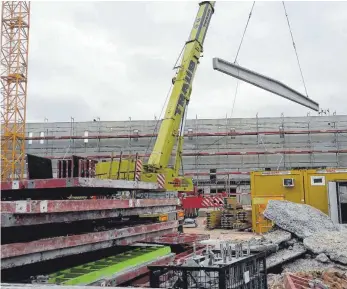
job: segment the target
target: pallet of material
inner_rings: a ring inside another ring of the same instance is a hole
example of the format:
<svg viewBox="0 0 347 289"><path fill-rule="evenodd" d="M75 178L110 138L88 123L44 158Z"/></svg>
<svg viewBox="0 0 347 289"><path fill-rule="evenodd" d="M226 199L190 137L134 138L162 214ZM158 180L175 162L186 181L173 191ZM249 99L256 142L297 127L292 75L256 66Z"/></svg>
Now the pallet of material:
<svg viewBox="0 0 347 289"><path fill-rule="evenodd" d="M206 229L211 230L219 227L221 222L221 218L222 212L220 211L212 211L207 213L206 222Z"/></svg>

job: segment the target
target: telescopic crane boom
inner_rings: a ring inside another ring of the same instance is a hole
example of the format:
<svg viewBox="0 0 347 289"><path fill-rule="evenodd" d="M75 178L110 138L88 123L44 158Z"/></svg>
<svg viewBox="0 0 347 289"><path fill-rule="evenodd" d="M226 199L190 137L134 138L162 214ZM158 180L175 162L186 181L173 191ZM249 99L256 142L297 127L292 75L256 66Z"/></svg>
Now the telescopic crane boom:
<svg viewBox="0 0 347 289"><path fill-rule="evenodd" d="M188 40L186 43L184 51L177 75L173 80L174 84L165 114L164 118L162 121L156 142L148 162L148 169L152 171L156 171L167 167L169 163L172 151L177 138L184 126L185 118L192 89L192 85L196 71L203 49L204 42L212 15L214 11L214 6L215 2L202 2L197 15Z"/></svg>
<svg viewBox="0 0 347 289"><path fill-rule="evenodd" d="M188 40L185 45L180 64L176 75L173 79L173 87L166 110L164 118L162 121L154 147L147 164L144 165L140 175L140 181L157 182L159 174L164 183L165 190L185 191L193 191L193 186L192 179L179 176L181 163L184 129L184 125L186 118L187 108L192 90L192 85L194 78L203 50L203 45L214 9L215 1L204 1L199 4L199 9L192 29ZM137 160L131 159L120 159L119 161L103 162L96 165L96 175L101 178L112 178L129 179L129 172L133 171L134 179L137 172ZM175 161L173 169L169 166L175 143L176 145Z"/></svg>

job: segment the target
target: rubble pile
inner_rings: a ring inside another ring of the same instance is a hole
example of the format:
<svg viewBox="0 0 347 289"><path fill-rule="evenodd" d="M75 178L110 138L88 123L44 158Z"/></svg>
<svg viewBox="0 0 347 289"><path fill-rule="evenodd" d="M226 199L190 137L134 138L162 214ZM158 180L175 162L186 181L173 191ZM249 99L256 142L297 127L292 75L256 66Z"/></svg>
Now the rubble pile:
<svg viewBox="0 0 347 289"><path fill-rule="evenodd" d="M298 237L303 239L312 235L316 233L324 231L329 232L335 232L340 230L340 227L335 225L328 216L319 210L308 205L304 204L299 204L287 201L270 200L265 211L264 210L264 215L267 219L271 220L279 227L287 231L292 233Z"/></svg>
<svg viewBox="0 0 347 289"><path fill-rule="evenodd" d="M307 288L336 289L347 289L347 274L340 270L332 269L328 269L323 271L314 271L307 273L300 273L288 274L284 273L280 275L272 274L268 274L268 289L286 289L285 285L285 279L289 280L288 277L295 276L301 278L300 286L296 286L296 288Z"/></svg>
<svg viewBox="0 0 347 289"><path fill-rule="evenodd" d="M304 239L303 243L306 248L311 251L315 254L326 255L332 260L343 264L347 264L347 230L343 229L343 230L336 232L323 232L317 233L311 236Z"/></svg>
<svg viewBox="0 0 347 289"><path fill-rule="evenodd" d="M279 289L283 287L284 274L288 273L319 278L313 274L319 275L334 288L347 288L347 231L345 227L334 224L327 215L316 209L308 205L298 204L287 201L283 201L271 200L264 212L264 216L274 222L275 226L272 230L262 236L258 242L269 245L270 244L277 245L277 251L269 254L266 260L268 269L276 268L282 271L282 275L269 274L268 278L269 282L269 288L275 288ZM338 280L342 275L346 280L346 287L337 287L330 282L332 280ZM332 270L340 270L339 273L332 273Z"/></svg>

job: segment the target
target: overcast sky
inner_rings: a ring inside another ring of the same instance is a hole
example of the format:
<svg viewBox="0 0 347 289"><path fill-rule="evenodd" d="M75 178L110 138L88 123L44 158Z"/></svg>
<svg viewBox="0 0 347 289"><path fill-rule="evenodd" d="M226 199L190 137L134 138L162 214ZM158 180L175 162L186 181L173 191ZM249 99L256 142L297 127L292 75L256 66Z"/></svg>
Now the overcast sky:
<svg viewBox="0 0 347 289"><path fill-rule="evenodd" d="M27 121L43 121L45 117L50 121L70 121L71 115L77 121L88 121L99 116L103 120L150 119L160 115L174 72L172 68L189 34L198 9L198 2L31 2L31 17ZM347 2L286 2L287 9L307 86L309 96L320 104L322 108L341 114L347 113L347 19ZM252 3L244 2L217 2L205 43L203 57L197 71L188 112L188 118L221 118L230 116L237 80L212 69L212 58L217 56L233 62ZM304 93L304 89L281 2L257 2L250 22L238 60L240 65L274 78ZM257 112L260 117L273 116L302 116L308 113L308 109L241 81L232 117L255 117ZM318 115L312 111L310 115Z"/></svg>

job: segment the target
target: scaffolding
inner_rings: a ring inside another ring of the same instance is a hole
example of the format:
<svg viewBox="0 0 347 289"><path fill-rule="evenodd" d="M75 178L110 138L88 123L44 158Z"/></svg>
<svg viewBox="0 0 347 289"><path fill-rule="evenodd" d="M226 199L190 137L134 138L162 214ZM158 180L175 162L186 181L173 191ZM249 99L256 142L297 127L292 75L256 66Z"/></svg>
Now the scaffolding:
<svg viewBox="0 0 347 289"><path fill-rule="evenodd" d="M184 174L190 175L198 182L206 182L211 174L211 169L216 169L216 178L225 183L228 177L234 180L248 178L249 171L269 168L273 170L293 168L340 167L347 167L347 116L330 115L326 116L286 117L282 114L279 118L262 118L257 116L253 118L233 119L228 118L220 119L187 119L183 156ZM148 157L156 135L156 120L138 121L129 118L129 121L99 121L85 122L35 123L29 123L27 127L27 153L39 155L53 159L69 158L73 154L100 160L113 158L125 157L135 153L145 161Z"/></svg>

